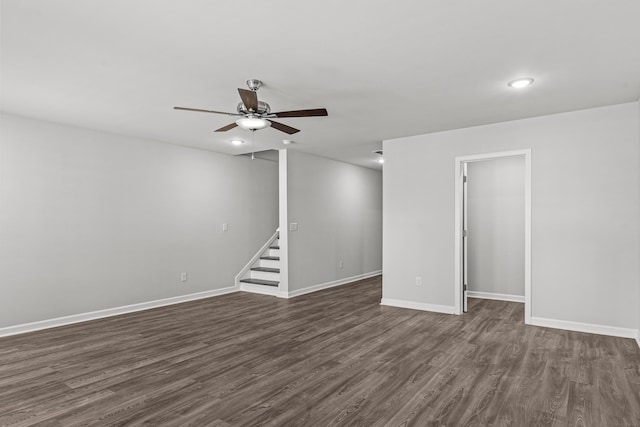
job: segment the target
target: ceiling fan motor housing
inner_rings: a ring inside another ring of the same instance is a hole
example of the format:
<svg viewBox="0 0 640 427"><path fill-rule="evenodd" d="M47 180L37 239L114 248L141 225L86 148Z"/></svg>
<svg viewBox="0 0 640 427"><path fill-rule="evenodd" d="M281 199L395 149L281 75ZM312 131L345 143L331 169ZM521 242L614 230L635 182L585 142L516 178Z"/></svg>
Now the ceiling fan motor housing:
<svg viewBox="0 0 640 427"><path fill-rule="evenodd" d="M252 111L248 110L244 104L242 102L238 103L237 108L237 112L241 114L247 114L252 113L260 115L269 114L271 111L270 107L268 103L262 101L258 101L258 106L257 111Z"/></svg>

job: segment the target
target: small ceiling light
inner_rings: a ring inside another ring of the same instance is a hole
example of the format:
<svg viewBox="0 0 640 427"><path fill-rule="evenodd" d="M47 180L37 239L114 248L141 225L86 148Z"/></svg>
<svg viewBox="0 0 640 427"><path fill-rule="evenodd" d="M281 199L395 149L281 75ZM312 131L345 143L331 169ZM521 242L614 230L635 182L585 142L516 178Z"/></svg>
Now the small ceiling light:
<svg viewBox="0 0 640 427"><path fill-rule="evenodd" d="M231 143L236 146L238 146L244 143L244 141L239 139L238 139L231 140Z"/></svg>
<svg viewBox="0 0 640 427"><path fill-rule="evenodd" d="M376 160L379 164L383 164L384 162L384 158L382 157L383 153L383 150L374 150L373 153L378 154L380 157L377 159Z"/></svg>
<svg viewBox="0 0 640 427"><path fill-rule="evenodd" d="M533 78L528 77L526 78L521 78L513 80L508 83L508 86L514 88L522 88L526 87L530 85L534 82Z"/></svg>
<svg viewBox="0 0 640 427"><path fill-rule="evenodd" d="M260 118L254 117L244 117L237 120L236 123L240 128L251 130L259 130L267 127L271 124L268 120Z"/></svg>
<svg viewBox="0 0 640 427"><path fill-rule="evenodd" d="M292 143L293 143L293 141L288 139L284 139L283 141L282 139L283 144L288 145Z"/></svg>

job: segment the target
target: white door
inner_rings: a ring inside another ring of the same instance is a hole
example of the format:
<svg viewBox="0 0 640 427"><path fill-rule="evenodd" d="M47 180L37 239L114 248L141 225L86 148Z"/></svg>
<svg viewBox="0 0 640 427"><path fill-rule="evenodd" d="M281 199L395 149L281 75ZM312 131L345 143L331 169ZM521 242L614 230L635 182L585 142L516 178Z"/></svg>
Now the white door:
<svg viewBox="0 0 640 427"><path fill-rule="evenodd" d="M462 302L463 312L467 313L467 301L468 279L468 201L467 174L467 163L463 163L462 190L463 196L462 235L462 246L463 268L462 281L463 285L462 296Z"/></svg>

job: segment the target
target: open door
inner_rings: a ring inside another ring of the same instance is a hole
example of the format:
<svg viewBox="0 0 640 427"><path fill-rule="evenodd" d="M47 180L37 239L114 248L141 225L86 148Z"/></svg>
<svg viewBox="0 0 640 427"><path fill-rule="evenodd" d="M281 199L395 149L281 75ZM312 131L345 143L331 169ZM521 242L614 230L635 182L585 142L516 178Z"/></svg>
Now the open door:
<svg viewBox="0 0 640 427"><path fill-rule="evenodd" d="M467 163L463 163L462 166L463 170L462 179L462 251L462 263L462 308L463 313L467 313L467 302L468 280L468 234L467 230L468 216L468 206L467 175Z"/></svg>
<svg viewBox="0 0 640 427"><path fill-rule="evenodd" d="M454 304L453 311L456 315L468 312L467 296L475 294L470 289L470 284L476 285L474 258L475 245L480 237L476 235L476 231L470 232L469 228L474 231L474 218L478 219L474 213L474 199L476 179L474 173L474 162L520 156L524 158L524 242L523 246L524 264L524 300L525 304L524 317L525 324L531 324L531 225L531 149L509 151L461 156L455 157L455 211L454 215L455 232L453 233L455 253L453 279ZM469 180L473 178L473 183ZM470 273L475 273L472 277Z"/></svg>

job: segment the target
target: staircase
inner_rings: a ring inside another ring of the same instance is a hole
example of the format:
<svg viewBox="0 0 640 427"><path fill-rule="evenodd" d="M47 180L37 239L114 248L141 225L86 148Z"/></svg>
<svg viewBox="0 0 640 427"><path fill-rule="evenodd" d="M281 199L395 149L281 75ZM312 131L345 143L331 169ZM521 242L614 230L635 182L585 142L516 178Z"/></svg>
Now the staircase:
<svg viewBox="0 0 640 427"><path fill-rule="evenodd" d="M239 275L239 283L240 289L253 292L272 294L276 294L280 281L280 251L278 233L276 233L265 246L261 249L259 253Z"/></svg>

